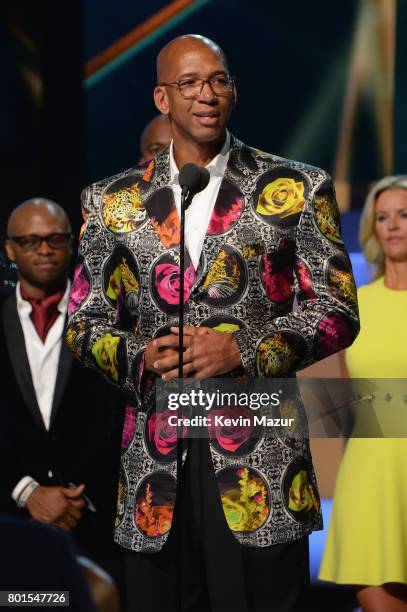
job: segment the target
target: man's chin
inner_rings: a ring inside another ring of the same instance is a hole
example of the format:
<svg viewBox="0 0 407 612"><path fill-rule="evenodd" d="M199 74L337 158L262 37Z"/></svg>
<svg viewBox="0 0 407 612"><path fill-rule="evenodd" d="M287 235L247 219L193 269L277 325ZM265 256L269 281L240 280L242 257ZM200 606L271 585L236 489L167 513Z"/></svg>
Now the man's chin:
<svg viewBox="0 0 407 612"><path fill-rule="evenodd" d="M40 273L37 273L31 280L31 284L38 287L39 289L44 290L55 289L57 292L62 286L66 285L66 278L61 277L61 274L56 274L55 271L45 271L45 270Z"/></svg>
<svg viewBox="0 0 407 612"><path fill-rule="evenodd" d="M203 126L198 129L194 130L194 137L197 143L213 143L223 141L226 129L224 128L222 129L218 127Z"/></svg>
<svg viewBox="0 0 407 612"><path fill-rule="evenodd" d="M54 284L58 279L60 275L56 274L54 270L42 270L41 272L37 272L37 273L34 278L39 283L50 283Z"/></svg>

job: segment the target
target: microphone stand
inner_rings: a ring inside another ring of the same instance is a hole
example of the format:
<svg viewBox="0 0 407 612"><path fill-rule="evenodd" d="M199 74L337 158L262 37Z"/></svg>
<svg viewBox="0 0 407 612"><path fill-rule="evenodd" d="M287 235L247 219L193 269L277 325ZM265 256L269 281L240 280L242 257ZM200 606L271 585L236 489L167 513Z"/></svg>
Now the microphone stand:
<svg viewBox="0 0 407 612"><path fill-rule="evenodd" d="M178 352L178 391L180 396L182 389L184 367L183 369L184 348L183 344L184 336L184 302L185 280L185 212L196 193L203 191L209 182L210 176L208 171L192 163L187 163L181 168L178 181L181 187L180 228L179 283L178 324L179 333ZM177 527L176 540L177 544L176 557L177 563L175 596L177 612L181 611L182 571L182 516L183 512L181 498L182 489L181 484L183 445L183 425L177 424L177 451L176 458L177 486L176 497ZM188 452L193 448L188 442ZM182 418L177 423L183 423Z"/></svg>
<svg viewBox="0 0 407 612"><path fill-rule="evenodd" d="M183 337L184 315L184 292L185 256L185 212L190 203L189 193L189 189L184 187L182 190L181 198L180 221L180 263L179 267L180 281L180 286L178 312L179 334L178 355L179 359L178 364L178 377L181 381L183 377Z"/></svg>
<svg viewBox="0 0 407 612"><path fill-rule="evenodd" d="M180 285L178 311L178 324L179 332L178 355L178 391L180 394L182 390L183 368L183 355L184 349L183 345L184 307L185 241L185 212L191 200L189 188L183 187L181 195L180 222L180 250L179 273ZM182 538L181 533L182 515L181 502L178 505L177 549L176 590L175 596L177 612L181 610L182 576ZM177 425L177 458L176 462L177 478L177 498L180 499L180 491L182 464L183 446L183 425Z"/></svg>

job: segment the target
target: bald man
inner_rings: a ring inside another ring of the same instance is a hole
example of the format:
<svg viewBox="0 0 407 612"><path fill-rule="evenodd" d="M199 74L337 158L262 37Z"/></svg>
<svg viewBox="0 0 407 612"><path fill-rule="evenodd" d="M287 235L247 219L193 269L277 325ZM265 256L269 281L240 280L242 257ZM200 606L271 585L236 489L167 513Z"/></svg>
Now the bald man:
<svg viewBox="0 0 407 612"><path fill-rule="evenodd" d="M195 196L186 213L184 298L185 313L183 375L198 381L218 376L256 378L294 377L296 371L351 344L358 330L357 304L335 288L335 265L354 288L349 260L340 237L338 212L332 182L326 171L249 148L227 131L228 120L237 102L237 89L224 52L212 41L196 34L173 39L158 55L154 100L159 111L169 119L173 139L171 146L148 164L92 185L83 192L83 205L89 214L80 249L79 274L85 268L92 284L86 299L76 305L68 326L72 351L89 368L97 370L123 391L128 403L115 538L128 552L129 610L216 612L257 612L305 610L308 581L308 533L321 527L320 504L308 442L298 430L261 429L225 422L205 430L207 439L193 437L191 424L175 428L172 412L156 413L152 385L157 378L169 382L178 375L178 325L181 186L178 180L180 168L191 162L207 169L211 178L206 188ZM295 411L297 425L305 419L302 405L281 400L280 417L286 409ZM246 418L251 411L230 406L225 412ZM295 294L300 311L291 312ZM277 387L271 383L263 389L271 393Z"/></svg>
<svg viewBox="0 0 407 612"><path fill-rule="evenodd" d="M1 303L0 337L3 390L0 406L0 451L2 468L0 472L0 511L23 516L72 532L80 548L117 576L116 567L120 550L112 544L115 481L120 451L120 412L113 389L85 375L63 342L70 287L68 272L72 250L72 234L70 222L65 212L57 203L41 198L25 201L13 211L8 222L5 247L9 259L17 265L18 282L14 292Z"/></svg>
<svg viewBox="0 0 407 612"><path fill-rule="evenodd" d="M172 136L170 125L167 115L160 114L153 118L144 128L140 140L140 150L141 156L138 163L142 163L150 160L157 155L167 147L169 146Z"/></svg>

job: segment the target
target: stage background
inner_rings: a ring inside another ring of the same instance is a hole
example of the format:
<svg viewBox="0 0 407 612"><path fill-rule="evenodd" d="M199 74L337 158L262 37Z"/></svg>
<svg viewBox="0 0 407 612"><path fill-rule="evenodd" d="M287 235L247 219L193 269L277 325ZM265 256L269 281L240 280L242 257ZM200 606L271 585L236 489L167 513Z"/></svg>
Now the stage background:
<svg viewBox="0 0 407 612"><path fill-rule="evenodd" d="M151 92L155 83L155 58L159 49L174 36L189 32L201 33L218 41L229 55L231 72L236 75L239 93L238 106L232 117L231 130L247 143L283 156L325 167L335 178L341 211L359 210L370 183L388 173L404 171L407 91L405 82L406 40L395 33L405 31L407 6L395 0L345 0L327 5L323 0L316 0L311 4L297 1L282 3L259 0L251 4L242 0L152 0L148 3L135 3L128 0L77 0L54 3L49 0L16 1L2 4L1 39L4 47L1 57L3 92L0 103L3 130L0 148L3 173L1 224L18 201L37 194L54 198L68 208L75 224L79 226L79 191L88 183L133 165L139 156L138 139L143 126L155 113Z"/></svg>

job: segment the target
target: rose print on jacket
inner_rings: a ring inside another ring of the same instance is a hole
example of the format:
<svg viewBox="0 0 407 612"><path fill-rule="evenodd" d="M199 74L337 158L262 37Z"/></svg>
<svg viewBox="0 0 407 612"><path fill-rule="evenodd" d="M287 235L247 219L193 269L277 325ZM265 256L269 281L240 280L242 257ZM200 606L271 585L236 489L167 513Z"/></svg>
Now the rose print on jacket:
<svg viewBox="0 0 407 612"><path fill-rule="evenodd" d="M256 445L258 438L258 433L252 437L255 428L253 411L246 407L236 406L227 406L211 410L207 415L209 424L208 427L209 438L212 444L219 453L230 455L241 455L250 453Z"/></svg>
<svg viewBox="0 0 407 612"><path fill-rule="evenodd" d="M293 259L294 261L294 244L291 240L281 240L277 251L264 255L261 260L261 280L267 296L271 301L278 304L294 299Z"/></svg>
<svg viewBox="0 0 407 612"><path fill-rule="evenodd" d="M221 193L220 191L208 226L207 233L210 235L221 234L231 229L239 218L244 208L244 197L240 194L235 196L233 200L228 204L226 197L230 197L230 193Z"/></svg>
<svg viewBox="0 0 407 612"><path fill-rule="evenodd" d="M171 252L163 255L153 265L151 273L151 282L149 287L152 295L156 303L161 310L169 314L176 314L178 309L180 289L180 276L178 258L178 253L174 252L174 256ZM200 267L196 272L193 266L186 250L185 257L184 290L183 300L186 305L192 288L199 273Z"/></svg>
<svg viewBox="0 0 407 612"><path fill-rule="evenodd" d="M171 424L169 417L178 416L173 411L167 410L160 412L153 409L148 416L146 426L146 439L148 451L153 458L162 462L170 462L176 459L177 440L178 432L177 427ZM182 436L185 437L187 431L186 427L182 427Z"/></svg>
<svg viewBox="0 0 407 612"><path fill-rule="evenodd" d="M256 211L264 215L277 215L282 219L288 216L301 212L305 201L303 196L304 192L304 186L302 181L297 182L291 178L280 178L265 186L259 198Z"/></svg>
<svg viewBox="0 0 407 612"><path fill-rule="evenodd" d="M135 430L136 420L135 409L128 405L126 405L125 409L125 413L123 429L122 434L122 450L127 449L134 436Z"/></svg>
<svg viewBox="0 0 407 612"><path fill-rule="evenodd" d="M256 191L253 197L253 206L256 213L265 223L278 226L288 227L296 224L303 209L309 193L309 185L306 176L299 171L292 169L285 169L276 168L266 173L259 178L257 185Z"/></svg>
<svg viewBox="0 0 407 612"><path fill-rule="evenodd" d="M158 293L163 300L169 304L173 305L178 304L179 300L180 284L180 279L179 266L168 263L164 263L156 266L156 288ZM183 302L185 303L189 296L190 290L193 284L195 277L194 269L191 263L185 271L184 280L184 297Z"/></svg>
<svg viewBox="0 0 407 612"><path fill-rule="evenodd" d="M317 328L318 335L315 347L315 355L320 359L324 358L348 346L351 342L355 334L352 324L343 314L333 312L322 318Z"/></svg>
<svg viewBox="0 0 407 612"><path fill-rule="evenodd" d="M313 284L311 272L309 267L305 261L299 257L296 257L295 264L295 271L299 286L300 291L297 296L297 300L299 303L305 300L313 300L317 298L313 288Z"/></svg>
<svg viewBox="0 0 407 612"><path fill-rule="evenodd" d="M68 307L68 315L70 315L77 311L80 306L89 294L90 286L87 272L85 266L83 262L79 262L75 269L74 277L71 289Z"/></svg>

